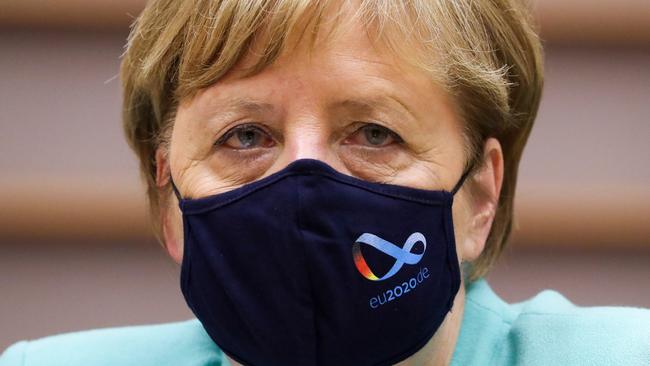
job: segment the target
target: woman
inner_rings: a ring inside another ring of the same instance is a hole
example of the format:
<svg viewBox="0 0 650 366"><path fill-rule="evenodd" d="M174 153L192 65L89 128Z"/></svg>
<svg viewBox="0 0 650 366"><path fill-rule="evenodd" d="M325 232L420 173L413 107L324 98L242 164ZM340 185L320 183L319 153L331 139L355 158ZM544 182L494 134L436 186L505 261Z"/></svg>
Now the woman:
<svg viewBox="0 0 650 366"><path fill-rule="evenodd" d="M195 1L164 0L151 2L134 25L123 61L124 122L127 138L140 160L156 233L173 259L181 265L181 291L198 319L180 323L85 332L14 344L3 356L1 365L27 364L248 365L536 365L559 364L650 365L650 313L642 309L577 308L555 292L544 292L523 304L509 305L498 298L482 278L505 246L510 232L518 164L537 112L542 86L541 47L525 9L516 1L419 1L415 2Z"/></svg>

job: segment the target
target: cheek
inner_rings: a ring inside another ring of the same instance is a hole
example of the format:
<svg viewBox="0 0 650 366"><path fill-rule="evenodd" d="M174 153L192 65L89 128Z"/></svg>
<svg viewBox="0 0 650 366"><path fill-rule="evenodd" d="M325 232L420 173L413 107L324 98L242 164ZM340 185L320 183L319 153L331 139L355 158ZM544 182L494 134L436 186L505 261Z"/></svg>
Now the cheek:
<svg viewBox="0 0 650 366"><path fill-rule="evenodd" d="M407 176L406 172L413 163L413 159L400 147L396 147L385 148L383 152L379 153L368 148L344 145L338 148L337 154L340 160L352 174L359 178L369 181L387 183L396 183L396 179L403 176Z"/></svg>
<svg viewBox="0 0 650 366"><path fill-rule="evenodd" d="M256 180L260 178L266 174L278 158L280 152L279 148L271 148L262 153L253 153L243 156L234 157L235 152L228 152L226 148L220 153L215 153L194 165L192 168L187 170L184 176L188 197L193 198L200 198L222 193L229 191Z"/></svg>

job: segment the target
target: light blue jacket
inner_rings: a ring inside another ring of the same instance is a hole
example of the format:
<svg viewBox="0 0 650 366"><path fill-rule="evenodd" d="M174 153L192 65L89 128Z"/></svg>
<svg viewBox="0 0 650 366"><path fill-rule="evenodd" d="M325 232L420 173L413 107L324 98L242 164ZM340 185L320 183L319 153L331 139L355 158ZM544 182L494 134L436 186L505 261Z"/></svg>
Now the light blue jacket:
<svg viewBox="0 0 650 366"><path fill-rule="evenodd" d="M471 284L467 289L464 318L451 365L526 365L601 365L650 366L650 310L620 307L576 307L555 291L544 291L523 303L507 304L494 293L484 279ZM111 366L122 365L155 366L167 365L180 366L228 366L227 359L207 335L197 319L184 322L93 330L53 336L31 341L18 342L6 350L0 359L0 366Z"/></svg>

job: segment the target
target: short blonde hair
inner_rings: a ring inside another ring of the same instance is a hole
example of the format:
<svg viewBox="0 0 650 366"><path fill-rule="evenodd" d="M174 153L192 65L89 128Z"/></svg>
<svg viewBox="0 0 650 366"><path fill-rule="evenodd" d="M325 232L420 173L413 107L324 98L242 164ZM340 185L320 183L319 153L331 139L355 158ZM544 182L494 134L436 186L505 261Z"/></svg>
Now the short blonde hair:
<svg viewBox="0 0 650 366"><path fill-rule="evenodd" d="M469 279L473 280L484 275L502 251L511 232L518 165L537 112L543 83L542 48L526 4L513 0L361 0L355 3L355 19L361 21L372 41L379 41L400 59L419 67L430 75L432 80L442 84L455 99L464 123L468 166L481 160L483 141L490 136L499 139L504 153L504 178L497 211L483 253L470 267ZM294 0L152 0L133 24L121 66L121 78L123 85L123 125L127 140L139 158L141 173L146 183L150 212L156 237L162 242L158 215L169 194L161 195L156 183L155 154L172 126L178 103L216 82L249 51L253 43L261 46L257 61L247 75L253 75L273 63L281 53L286 51L290 36L310 34L312 44L328 10L337 9L351 2ZM335 16L332 29L342 28L345 21Z"/></svg>

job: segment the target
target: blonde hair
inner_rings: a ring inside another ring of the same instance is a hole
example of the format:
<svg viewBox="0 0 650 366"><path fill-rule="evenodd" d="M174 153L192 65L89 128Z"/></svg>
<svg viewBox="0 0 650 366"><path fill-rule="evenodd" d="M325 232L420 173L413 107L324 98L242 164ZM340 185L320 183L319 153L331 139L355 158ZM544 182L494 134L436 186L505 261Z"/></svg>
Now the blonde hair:
<svg viewBox="0 0 650 366"><path fill-rule="evenodd" d="M542 48L526 5L516 0L362 0L355 4L355 19L362 22L372 40L379 41L400 59L419 67L444 86L454 96L463 119L468 156L467 166L481 160L483 141L489 137L498 138L504 153L504 180L494 221L483 253L470 267L470 281L483 276L503 250L512 229L514 196L519 162L537 112L543 83ZM310 35L312 48L329 9L340 9L351 2L294 0L152 0L133 24L121 67L121 78L123 85L123 125L127 140L139 158L141 173L145 180L154 233L161 243L159 210L166 201L156 184L155 152L165 142L179 102L216 82L250 51L253 44L261 46L256 63L246 75L253 75L273 63L281 53L287 51L290 37ZM341 30L346 22L335 14L332 31Z"/></svg>

